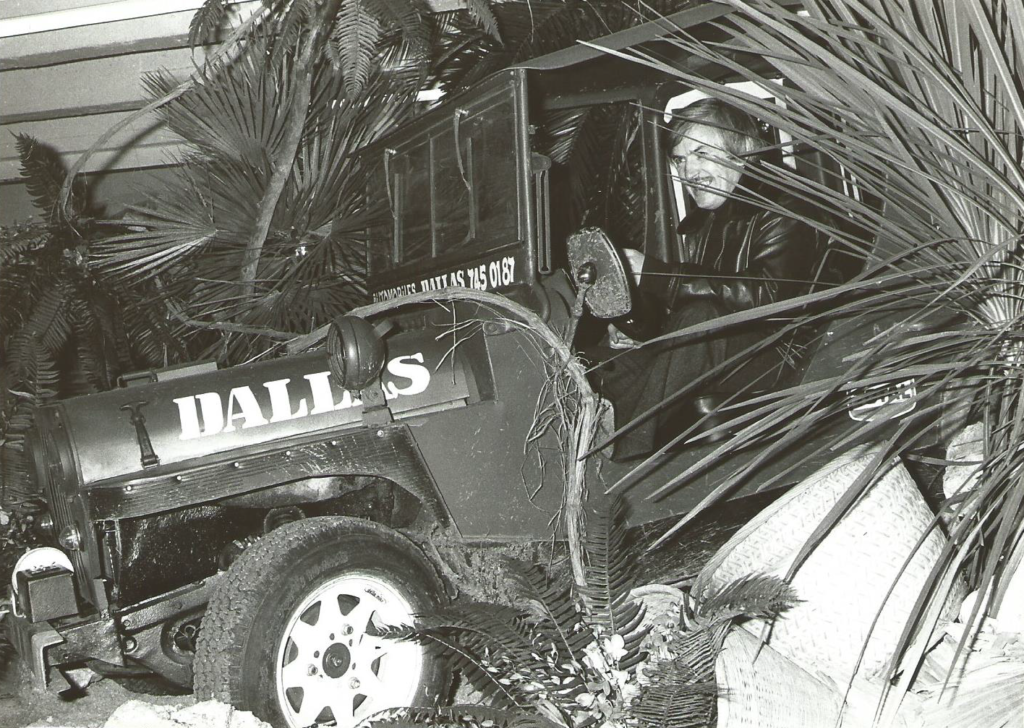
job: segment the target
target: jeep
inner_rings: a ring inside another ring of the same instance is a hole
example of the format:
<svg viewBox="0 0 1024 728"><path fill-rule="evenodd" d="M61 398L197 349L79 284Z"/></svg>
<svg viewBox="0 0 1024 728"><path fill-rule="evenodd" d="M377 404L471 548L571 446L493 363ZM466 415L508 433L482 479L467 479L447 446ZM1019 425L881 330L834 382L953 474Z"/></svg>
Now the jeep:
<svg viewBox="0 0 1024 728"><path fill-rule="evenodd" d="M380 170L368 202L386 211L368 232L368 284L374 303L348 316L283 357L222 369L211 362L132 374L114 390L61 401L39 410L29 444L35 478L49 508L40 525L54 545L23 556L15 574L7 630L38 684L60 689L67 670L83 664L108 675L148 673L254 712L274 725L297 727L332 720L346 727L385 707L416 704L435 698L446 689L445 673L418 644L381 639L379 630L441 605L451 592L428 541L438 528L467 545L566 539L586 491L596 494L619 482L634 525L686 513L706 495L726 470L758 457L750 448L721 459L681 487L662 489L717 446L705 441L665 452L640 472L595 452L579 467L563 423L546 419L545 410L563 394L553 383L571 361L559 357L606 317L628 311L629 295L623 264L600 231L572 229L564 177L540 144L545 114L616 104L632 105L640 119L630 140L640 238L615 241L673 262L683 255L675 230L680 214L660 134L667 102L688 90L645 67L581 45L511 68L422 114L364 153ZM653 48L674 25L698 33L729 9L710 3L602 39L596 46ZM794 369L795 381L830 374L877 326L818 335ZM744 493L766 482L791 485L816 466L810 442L793 445L791 456L764 462ZM593 405L595 393L577 376L575 400ZM584 486L566 506L573 476Z"/></svg>

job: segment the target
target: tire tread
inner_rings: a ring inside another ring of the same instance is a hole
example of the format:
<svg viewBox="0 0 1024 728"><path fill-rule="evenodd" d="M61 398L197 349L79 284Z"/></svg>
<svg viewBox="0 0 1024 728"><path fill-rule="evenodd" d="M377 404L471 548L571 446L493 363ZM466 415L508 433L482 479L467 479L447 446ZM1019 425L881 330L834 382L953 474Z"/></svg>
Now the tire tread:
<svg viewBox="0 0 1024 728"><path fill-rule="evenodd" d="M286 524L264 536L246 549L232 565L215 591L207 607L198 638L194 674L194 686L197 699L203 700L211 698L237 706L242 700L242 655L253 627L252 619L269 589L273 588L274 577L287 567L297 549L311 549L337 538L340 528L388 542L406 551L413 543L397 532L373 522L343 517L314 517Z"/></svg>

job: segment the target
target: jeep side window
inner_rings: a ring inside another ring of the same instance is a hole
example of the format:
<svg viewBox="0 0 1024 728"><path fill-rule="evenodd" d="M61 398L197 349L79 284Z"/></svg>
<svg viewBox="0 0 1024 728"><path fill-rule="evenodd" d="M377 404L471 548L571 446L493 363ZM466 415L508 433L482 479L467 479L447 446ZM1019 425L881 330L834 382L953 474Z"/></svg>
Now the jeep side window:
<svg viewBox="0 0 1024 728"><path fill-rule="evenodd" d="M489 250L520 240L519 191L517 180L516 131L514 99L507 94L487 97L457 109L410 142L386 152L385 179L371 193L376 198L385 197L389 214L384 214L382 224L371 229L371 271L379 272L472 249Z"/></svg>

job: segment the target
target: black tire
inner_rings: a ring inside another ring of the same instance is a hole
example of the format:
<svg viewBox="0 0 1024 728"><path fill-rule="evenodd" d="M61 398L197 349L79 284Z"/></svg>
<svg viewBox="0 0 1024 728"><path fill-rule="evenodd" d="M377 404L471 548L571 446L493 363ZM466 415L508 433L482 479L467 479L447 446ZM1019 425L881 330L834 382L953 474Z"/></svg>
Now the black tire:
<svg viewBox="0 0 1024 728"><path fill-rule="evenodd" d="M416 643L379 640L372 629L390 621L410 621L412 615L432 611L443 603L444 588L433 566L408 538L377 524L350 518L318 517L285 524L253 544L234 562L210 600L198 637L195 665L195 693L199 700L214 698L251 712L275 726L294 728L334 717L345 728L386 707L434 705L446 692L451 680L445 667ZM321 621L320 612L335 604L339 606L331 621Z"/></svg>
<svg viewBox="0 0 1024 728"><path fill-rule="evenodd" d="M153 696L181 696L188 695L191 691L159 675L127 677L121 676L108 678L129 692L140 695Z"/></svg>

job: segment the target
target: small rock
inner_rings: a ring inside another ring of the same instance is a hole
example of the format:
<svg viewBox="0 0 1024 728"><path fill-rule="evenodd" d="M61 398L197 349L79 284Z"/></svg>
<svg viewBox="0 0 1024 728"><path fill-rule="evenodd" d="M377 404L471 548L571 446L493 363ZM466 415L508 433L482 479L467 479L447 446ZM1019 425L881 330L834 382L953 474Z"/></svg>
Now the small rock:
<svg viewBox="0 0 1024 728"><path fill-rule="evenodd" d="M173 719L181 725L191 728L228 728L231 723L231 715L233 710L231 706L214 700L209 700L183 709L174 714Z"/></svg>
<svg viewBox="0 0 1024 728"><path fill-rule="evenodd" d="M148 728L181 728L181 724L170 717L176 708L172 706L165 706L151 705L139 700L130 700L117 708L105 722L103 728L140 728L144 726Z"/></svg>
<svg viewBox="0 0 1024 728"><path fill-rule="evenodd" d="M270 728L270 726L254 716L251 712L235 710L232 706L215 700L209 700L179 710L171 716L175 723L182 728Z"/></svg>

